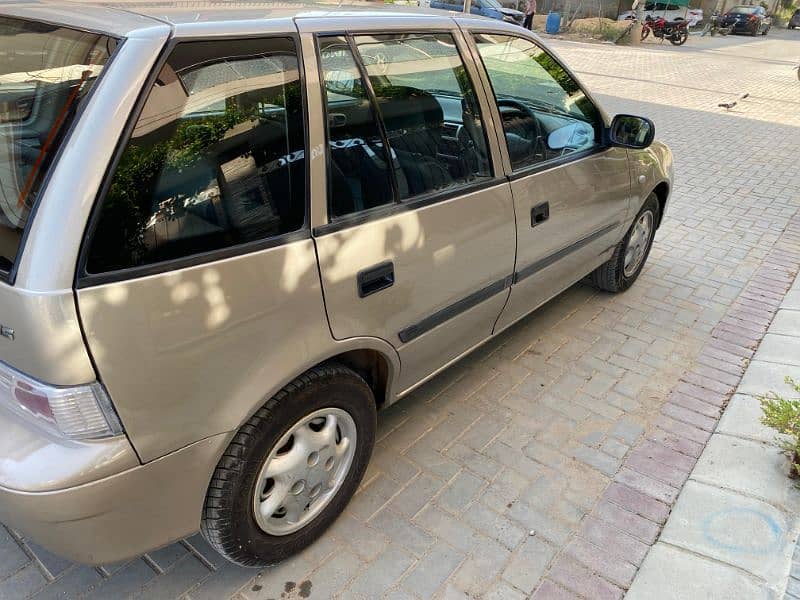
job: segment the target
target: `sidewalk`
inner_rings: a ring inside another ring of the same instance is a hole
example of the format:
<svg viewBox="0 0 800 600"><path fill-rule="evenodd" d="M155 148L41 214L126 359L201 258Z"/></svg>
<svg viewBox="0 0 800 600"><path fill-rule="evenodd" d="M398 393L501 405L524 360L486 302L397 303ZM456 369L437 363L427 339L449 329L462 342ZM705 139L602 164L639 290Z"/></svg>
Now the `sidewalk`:
<svg viewBox="0 0 800 600"><path fill-rule="evenodd" d="M800 491L788 477L788 460L774 443L774 432L760 424L761 411L756 396L773 389L786 397L797 396L782 380L788 375L800 380L800 278L797 279L781 305L722 417L683 489L657 542L649 552L627 595L627 600L765 598L800 598L800 548L795 549L800 531Z"/></svg>

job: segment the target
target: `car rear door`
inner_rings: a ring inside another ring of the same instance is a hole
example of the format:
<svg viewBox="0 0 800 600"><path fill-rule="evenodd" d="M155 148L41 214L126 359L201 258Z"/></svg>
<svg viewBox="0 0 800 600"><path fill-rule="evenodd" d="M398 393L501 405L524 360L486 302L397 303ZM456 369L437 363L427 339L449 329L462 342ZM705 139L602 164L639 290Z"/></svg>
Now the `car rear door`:
<svg viewBox="0 0 800 600"><path fill-rule="evenodd" d="M603 145L604 117L572 76L553 55L543 50L533 39L509 27L501 31L489 31L483 24L465 20L461 21L481 65L480 73L496 100L496 119L503 124L497 129L514 199L518 243L513 285L509 301L498 321L496 331L503 329L580 279L608 258L614 246L621 238L630 199L630 178L626 150Z"/></svg>
<svg viewBox="0 0 800 600"><path fill-rule="evenodd" d="M449 19L416 20L413 34L384 19L385 28L348 34L327 34L338 21L301 20L298 27L309 35L303 44L316 46L319 62L306 59L306 77L322 82L322 98L315 117L327 134L323 185L313 194L315 223L313 229L329 320L334 337L372 336L382 338L398 348L402 370L397 389L401 394L491 335L493 326L507 298L515 251L515 230L511 192L500 165L496 147L487 143L493 123L485 108L486 97L474 84L476 75L461 35ZM351 25L343 20L339 32Z"/></svg>

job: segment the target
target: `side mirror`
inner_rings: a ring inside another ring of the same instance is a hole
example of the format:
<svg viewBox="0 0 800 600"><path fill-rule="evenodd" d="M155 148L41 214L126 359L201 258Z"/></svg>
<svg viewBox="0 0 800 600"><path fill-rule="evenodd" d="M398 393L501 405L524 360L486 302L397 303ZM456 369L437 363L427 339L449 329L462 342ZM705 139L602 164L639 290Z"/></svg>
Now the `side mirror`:
<svg viewBox="0 0 800 600"><path fill-rule="evenodd" d="M609 131L609 140L613 145L627 148L642 149L647 148L653 141L655 134L655 127L652 121L646 118L630 115L621 114L614 117Z"/></svg>

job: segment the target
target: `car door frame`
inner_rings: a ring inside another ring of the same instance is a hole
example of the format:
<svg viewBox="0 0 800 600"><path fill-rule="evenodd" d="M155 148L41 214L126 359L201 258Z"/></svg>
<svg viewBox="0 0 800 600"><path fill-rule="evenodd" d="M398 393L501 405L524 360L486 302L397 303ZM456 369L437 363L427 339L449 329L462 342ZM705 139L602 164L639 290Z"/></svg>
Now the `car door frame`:
<svg viewBox="0 0 800 600"><path fill-rule="evenodd" d="M528 40L552 57L570 77L596 109L606 130L612 121L609 115L560 56L552 48L545 46L540 38L528 30L506 22L491 23L460 17L455 18L461 30L474 62L491 109L493 121L499 124L495 129L496 142L503 160L503 168L508 179L532 175L538 172L579 160L587 156L604 151L609 147L604 133L601 145L593 148L533 165L526 166L523 172L513 172L502 125L502 118L496 103L493 88L473 36L480 33L512 36Z"/></svg>
<svg viewBox="0 0 800 600"><path fill-rule="evenodd" d="M412 211L498 186L509 186L504 159L496 137L490 132L496 129L496 118L493 103L488 94L467 37L454 19L448 18L415 15L412 20L385 16L364 18L354 27L352 18L342 17L315 18L311 17L296 20L304 55L304 66L309 106L325 106L318 38L337 35L341 36L444 33L452 36L471 82L481 112L491 164L491 177L485 182L458 187L451 192L438 193L405 202L398 202L370 209L365 213L329 220L327 165L329 160L326 122L320 110L309 116L309 130L311 153L311 231L315 240L321 235L407 211ZM410 381L402 363L397 385L388 402L393 402L403 397L483 343L493 335L490 327L487 336L420 378ZM513 275L513 268L502 280L502 286L491 285L485 289L477 289L463 300L467 300L485 291L491 291L490 295L477 300L476 307L500 293L504 293L502 305L507 301ZM458 307L459 301L429 316L438 317L452 309L459 310L449 318L456 317L472 307ZM332 336L337 339L329 313ZM320 273L323 278L323 296L326 290L321 264ZM409 324L409 328L425 323L425 319L416 324ZM392 340L377 338L394 345ZM514 234L517 225L512 222Z"/></svg>
<svg viewBox="0 0 800 600"><path fill-rule="evenodd" d="M500 124L495 130L495 135L503 160L503 167L509 182L531 177L544 172L580 161L605 152L612 148L607 136L611 118L601 105L586 88L557 52L546 46L538 36L529 31L504 22L490 23L456 16L456 21L463 32L490 103L494 121ZM482 33L509 36L527 40L553 58L578 87L595 108L603 126L600 143L594 147L557 158L526 166L522 170L513 171L500 113L490 78L479 51L474 36ZM586 238L576 238L575 244L594 242L593 236L603 233L600 237L616 232L613 237L621 239L636 208L633 204L633 184L629 156L626 156L629 187L626 209L609 230L590 233ZM519 245L515 262L513 285L541 269L556 264L570 254L567 247L543 258L540 262L521 264L519 260L520 253ZM540 306L539 303L531 306L528 312L504 321L505 313L499 316L494 332L496 334L512 325ZM609 259L613 252L614 245L600 252L595 261L597 266ZM580 278L561 284L548 295L550 299L577 282ZM523 243L517 231L517 244ZM518 224L523 216L516 214Z"/></svg>
<svg viewBox="0 0 800 600"><path fill-rule="evenodd" d="M310 226L312 232L329 232L360 222L381 218L392 212L411 210L446 200L450 197L496 185L508 175L506 151L498 142L498 137L488 132L497 130L498 116L490 86L487 91L481 64L475 62L474 45L454 18L455 26L443 26L441 17L419 17L415 15L414 26L400 24L396 18L384 17L366 17L359 26L351 27L352 19L345 17L311 17L296 20L303 57L302 67L306 84L306 96L308 104L308 134L311 151L310 172ZM318 51L317 38L333 36L388 35L401 33L418 34L446 33L452 35L472 82L485 124L487 142L492 168L492 177L490 181L436 195L371 209L375 214L339 218L335 224L329 220L327 190L327 165L328 161L327 130L324 119L309 108L316 105L324 107L325 103L321 77L321 58Z"/></svg>

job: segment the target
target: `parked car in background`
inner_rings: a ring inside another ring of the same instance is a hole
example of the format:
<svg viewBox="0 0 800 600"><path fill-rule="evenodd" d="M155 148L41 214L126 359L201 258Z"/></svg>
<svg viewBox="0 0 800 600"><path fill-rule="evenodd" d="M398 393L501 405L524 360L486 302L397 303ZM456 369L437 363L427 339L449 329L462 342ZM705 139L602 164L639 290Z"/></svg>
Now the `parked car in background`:
<svg viewBox="0 0 800 600"><path fill-rule="evenodd" d="M522 25L524 21L524 13L518 10L506 7L497 0L472 0L470 13L516 24ZM430 0L429 7L434 8L462 12L464 11L464 0Z"/></svg>
<svg viewBox="0 0 800 600"><path fill-rule="evenodd" d="M731 33L745 33L754 36L761 34L766 36L771 26L772 20L765 10L762 6L742 5L734 7L725 13L724 13L721 19L721 25L725 27L731 27Z"/></svg>
<svg viewBox="0 0 800 600"><path fill-rule="evenodd" d="M789 29L795 29L800 27L800 9L796 9L789 20L787 27Z"/></svg>
<svg viewBox="0 0 800 600"><path fill-rule="evenodd" d="M645 3L644 13L644 17L650 16L652 18L662 17L669 21L684 20L688 21L688 26L693 27L699 24L703 19L703 13L702 9L696 8L690 8L671 3L659 2L653 2L652 0ZM631 10L620 13L618 21L628 20L632 20L636 18L636 11Z"/></svg>
<svg viewBox="0 0 800 600"><path fill-rule="evenodd" d="M358 488L374 449L378 409L389 406L587 275L598 289L619 293L631 287L642 271L671 193L674 160L648 118L624 114L610 117L569 69L529 30L498 20L400 7L258 4L144 3L119 9L54 0L0 4L0 198L0 522L62 556L91 564L117 563L200 531L216 550L239 565L274 565L307 547L333 523Z"/></svg>

